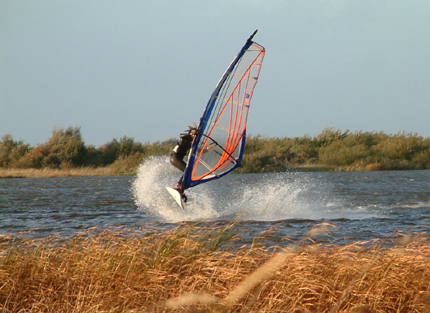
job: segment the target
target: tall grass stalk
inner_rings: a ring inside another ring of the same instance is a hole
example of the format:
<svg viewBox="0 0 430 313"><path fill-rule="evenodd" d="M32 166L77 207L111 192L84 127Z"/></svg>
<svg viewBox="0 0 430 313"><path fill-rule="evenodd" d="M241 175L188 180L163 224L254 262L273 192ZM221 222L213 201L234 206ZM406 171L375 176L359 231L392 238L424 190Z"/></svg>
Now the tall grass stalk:
<svg viewBox="0 0 430 313"><path fill-rule="evenodd" d="M293 243L290 247L238 246L234 241L239 239L239 233L232 232L232 227L220 225L214 228L199 224L191 225L181 224L175 230L158 232L152 229L99 231L92 229L69 238L53 236L41 239L29 239L16 235L0 236L0 312L428 312L430 308L430 244L424 234L416 233L405 234L397 233L383 241L358 242L346 245L320 244L315 238L334 229L332 224L318 225L310 230L303 240Z"/></svg>

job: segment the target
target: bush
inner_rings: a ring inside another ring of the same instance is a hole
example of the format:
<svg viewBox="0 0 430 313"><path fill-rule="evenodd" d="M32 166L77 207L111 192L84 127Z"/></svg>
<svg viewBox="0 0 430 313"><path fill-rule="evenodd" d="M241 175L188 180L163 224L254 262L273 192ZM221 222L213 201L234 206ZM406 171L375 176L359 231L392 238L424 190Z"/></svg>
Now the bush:
<svg viewBox="0 0 430 313"><path fill-rule="evenodd" d="M63 129L54 129L48 142L37 147L43 157L40 161L41 167L59 168L62 163L67 163L73 166L81 166L85 164L87 153L87 149L82 138L80 131L80 127L70 127L65 130ZM40 158L40 154L38 154L36 158Z"/></svg>
<svg viewBox="0 0 430 313"><path fill-rule="evenodd" d="M319 152L319 162L325 164L329 165L342 166L351 165L356 162L359 162L369 156L369 149L365 146L361 144L359 145L354 145L343 139L343 140L336 141L327 146L322 147Z"/></svg>
<svg viewBox="0 0 430 313"><path fill-rule="evenodd" d="M2 137L2 141L0 143L0 167L19 167L19 163L20 159L26 155L30 149L30 146L27 144L25 144L21 141L15 141L11 135L7 134Z"/></svg>
<svg viewBox="0 0 430 313"><path fill-rule="evenodd" d="M169 155L171 154L174 147L177 143L177 139L171 138L161 142L159 141L150 144L148 143L144 145L145 157L154 156L158 156Z"/></svg>
<svg viewBox="0 0 430 313"><path fill-rule="evenodd" d="M106 165L114 163L117 160L121 158L123 159L134 153L144 153L145 149L144 145L140 143L136 143L133 138L125 136L119 139L121 140L114 139L103 146L99 149L103 152L102 153L103 164Z"/></svg>
<svg viewBox="0 0 430 313"><path fill-rule="evenodd" d="M414 155L411 160L414 165L416 169L430 169L430 149L426 149L428 150L424 150Z"/></svg>
<svg viewBox="0 0 430 313"><path fill-rule="evenodd" d="M135 175L138 167L142 162L144 158L144 157L143 153L137 152L138 153L133 153L127 156L120 156L110 167L112 170L112 172L118 175Z"/></svg>
<svg viewBox="0 0 430 313"><path fill-rule="evenodd" d="M388 135L381 132L354 132L337 130L332 128L326 128L318 136L312 137L308 136L292 138L269 138L258 135L248 137L246 142L243 163L237 172L244 173L255 173L284 171L290 168L304 168L312 170L353 170L430 169L430 138L424 138L414 134L401 132L395 135ZM0 143L0 167L31 168L41 168L45 167L66 169L83 166L97 167L111 165L113 170L117 173L133 173L144 159L153 156L168 156L177 142L175 138L144 144L137 142L132 138L125 136L119 139L115 139L99 147L85 146L79 127L70 127L65 130L61 129L54 129L48 142L41 144L34 148L20 141L16 141L9 135L5 135Z"/></svg>
<svg viewBox="0 0 430 313"><path fill-rule="evenodd" d="M411 134L399 133L399 134L386 138L373 147L373 150L376 155L381 158L387 158L393 160L411 160L416 153L419 153L429 148L429 144L423 138L418 136L415 134Z"/></svg>
<svg viewBox="0 0 430 313"><path fill-rule="evenodd" d="M349 130L342 132L341 130L332 128L325 128L319 135L314 138L315 141L319 147L330 145L333 142L346 138L349 134Z"/></svg>

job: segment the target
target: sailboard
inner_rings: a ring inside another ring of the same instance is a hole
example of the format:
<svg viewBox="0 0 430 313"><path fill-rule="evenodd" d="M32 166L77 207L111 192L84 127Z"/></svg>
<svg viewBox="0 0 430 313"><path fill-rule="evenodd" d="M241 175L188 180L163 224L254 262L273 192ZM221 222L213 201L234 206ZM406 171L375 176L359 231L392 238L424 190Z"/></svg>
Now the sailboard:
<svg viewBox="0 0 430 313"><path fill-rule="evenodd" d="M200 119L199 125L195 133L196 135L190 150L182 184L184 190L222 177L233 171L241 165L245 146L248 111L253 94L259 75L265 53L265 48L252 40L257 32L257 29L247 40L245 44L233 60L221 78L212 94Z"/></svg>
<svg viewBox="0 0 430 313"><path fill-rule="evenodd" d="M176 190L172 188L168 187L166 187L166 189L170 194L179 206L183 209L185 209L185 203L180 193Z"/></svg>

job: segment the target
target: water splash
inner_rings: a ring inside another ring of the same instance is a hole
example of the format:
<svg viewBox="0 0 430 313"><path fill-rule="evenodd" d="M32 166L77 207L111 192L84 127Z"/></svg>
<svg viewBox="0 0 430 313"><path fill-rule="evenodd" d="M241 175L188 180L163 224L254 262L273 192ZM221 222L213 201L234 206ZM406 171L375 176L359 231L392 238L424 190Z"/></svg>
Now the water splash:
<svg viewBox="0 0 430 313"><path fill-rule="evenodd" d="M187 195L190 200L185 211L181 210L165 189L166 186L173 186L182 174L170 165L168 158L164 157L151 157L139 166L136 178L132 184L132 190L135 202L139 209L149 214L156 219L167 222L194 221L212 219L216 219L219 215L213 208L212 199L204 193L195 198L195 191L187 190Z"/></svg>
<svg viewBox="0 0 430 313"><path fill-rule="evenodd" d="M322 181L314 175L295 173L228 175L222 179L188 189L186 193L189 199L186 210L181 210L167 192L164 187L174 185L178 179L181 173L170 165L168 158L164 157L154 157L146 160L139 168L137 176L133 184L133 191L135 202L139 209L147 213L158 221L171 222L213 220L233 220L276 221L294 219L310 220L331 219L362 219L381 215L370 209L361 209L355 205L351 206L341 198L333 194L334 187L331 183Z"/></svg>
<svg viewBox="0 0 430 313"><path fill-rule="evenodd" d="M241 219L247 219L265 221L274 221L290 219L322 219L327 207L332 205L333 199L328 201L326 195L326 188L320 186L314 181L304 176L297 176L293 173L285 174L276 174L262 175L261 178L256 178L255 184L245 186L236 202L229 205L223 213L227 215L236 213L240 215ZM291 175L290 179L286 179L286 175Z"/></svg>

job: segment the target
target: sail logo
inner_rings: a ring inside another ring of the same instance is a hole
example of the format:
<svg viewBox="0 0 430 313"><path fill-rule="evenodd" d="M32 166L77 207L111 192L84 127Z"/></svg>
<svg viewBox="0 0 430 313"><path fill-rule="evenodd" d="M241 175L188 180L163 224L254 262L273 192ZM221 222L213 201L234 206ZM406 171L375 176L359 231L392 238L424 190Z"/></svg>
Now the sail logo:
<svg viewBox="0 0 430 313"><path fill-rule="evenodd" d="M251 97L251 93L250 91L246 91L245 94L245 99L244 104L249 107L250 103L249 105Z"/></svg>

